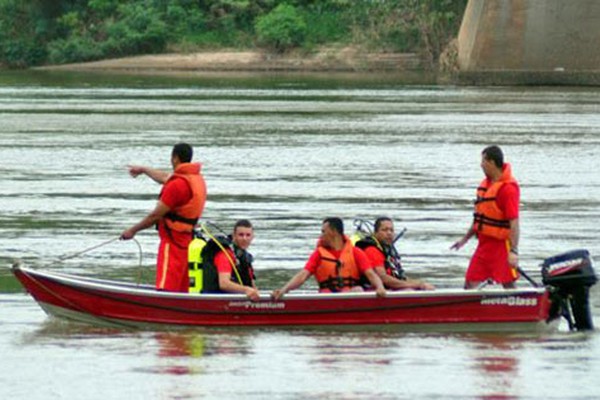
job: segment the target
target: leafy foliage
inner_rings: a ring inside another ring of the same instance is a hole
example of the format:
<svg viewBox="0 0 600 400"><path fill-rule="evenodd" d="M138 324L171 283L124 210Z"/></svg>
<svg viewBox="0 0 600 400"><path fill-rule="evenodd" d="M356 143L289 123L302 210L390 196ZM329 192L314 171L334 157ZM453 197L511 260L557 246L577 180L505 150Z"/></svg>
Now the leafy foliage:
<svg viewBox="0 0 600 400"><path fill-rule="evenodd" d="M35 3L21 2L17 0L0 1L0 62L12 67L23 67L41 62L46 58L44 38L48 29L46 22L39 14L39 10Z"/></svg>
<svg viewBox="0 0 600 400"><path fill-rule="evenodd" d="M467 2L467 0L403 0L371 1L359 0L352 3L351 24L353 28L354 42L358 42L390 51L416 51L421 53L427 64L434 68L441 53L447 45L457 34Z"/></svg>
<svg viewBox="0 0 600 400"><path fill-rule="evenodd" d="M258 18L255 26L258 39L260 42L280 53L284 52L292 48L299 46L303 43L306 34L307 28L306 24L303 18L294 6L284 3L279 5L269 13Z"/></svg>
<svg viewBox="0 0 600 400"><path fill-rule="evenodd" d="M374 51L419 52L428 65L434 67L444 47L456 35L467 0L171 0L0 0L0 64L17 68L46 63L65 63L139 54L163 52L168 49L192 49L229 47L244 48L261 46L277 52L284 52L297 47L310 48L321 45L339 43L361 46Z"/></svg>

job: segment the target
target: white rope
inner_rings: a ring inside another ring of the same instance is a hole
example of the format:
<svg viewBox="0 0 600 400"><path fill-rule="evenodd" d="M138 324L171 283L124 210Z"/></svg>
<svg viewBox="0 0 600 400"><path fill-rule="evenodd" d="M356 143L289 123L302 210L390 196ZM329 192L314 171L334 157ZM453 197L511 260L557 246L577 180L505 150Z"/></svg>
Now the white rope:
<svg viewBox="0 0 600 400"><path fill-rule="evenodd" d="M70 255L65 255L58 257L58 261L62 261L70 259L91 251L104 246L113 242L120 239L120 235L116 237L111 239L104 242L74 253L68 254Z"/></svg>

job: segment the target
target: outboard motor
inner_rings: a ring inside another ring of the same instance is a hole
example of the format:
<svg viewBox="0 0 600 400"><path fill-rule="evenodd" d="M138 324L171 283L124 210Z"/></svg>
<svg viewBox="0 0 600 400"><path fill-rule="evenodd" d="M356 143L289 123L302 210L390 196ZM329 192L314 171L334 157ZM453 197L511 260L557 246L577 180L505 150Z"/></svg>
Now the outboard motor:
<svg viewBox="0 0 600 400"><path fill-rule="evenodd" d="M552 307L550 311L550 318L563 316L568 320L570 330L590 330L594 329L589 302L589 289L596 283L597 279L589 252L584 249L570 251L545 259L542 265L542 278L544 285L549 286L552 302Z"/></svg>

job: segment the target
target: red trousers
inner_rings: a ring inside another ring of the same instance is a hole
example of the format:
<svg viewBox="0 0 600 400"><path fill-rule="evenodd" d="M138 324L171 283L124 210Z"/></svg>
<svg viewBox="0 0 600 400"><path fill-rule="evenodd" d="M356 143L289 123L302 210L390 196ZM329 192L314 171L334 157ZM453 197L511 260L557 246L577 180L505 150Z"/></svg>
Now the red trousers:
<svg viewBox="0 0 600 400"><path fill-rule="evenodd" d="M156 288L159 290L178 292L189 292L188 262L188 251L187 247L183 248L172 243L168 240L162 239L159 246L157 261Z"/></svg>
<svg viewBox="0 0 600 400"><path fill-rule="evenodd" d="M481 282L490 279L501 284L507 284L515 281L519 277L518 273L508 262L508 249L506 241L485 237L481 237L476 250L472 257L465 277L466 281L470 281Z"/></svg>

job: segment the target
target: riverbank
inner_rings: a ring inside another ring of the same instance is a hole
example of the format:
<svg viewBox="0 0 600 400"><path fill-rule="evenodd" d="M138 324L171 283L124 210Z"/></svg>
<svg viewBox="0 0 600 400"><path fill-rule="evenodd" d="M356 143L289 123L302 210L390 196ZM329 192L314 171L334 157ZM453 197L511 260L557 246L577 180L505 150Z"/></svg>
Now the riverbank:
<svg viewBox="0 0 600 400"><path fill-rule="evenodd" d="M31 69L37 71L86 72L138 75L188 76L203 75L241 75L269 73L282 73L307 74L316 76L330 74L368 77L369 76L391 74L404 76L426 74L425 82L435 82L439 84L450 84L484 86L600 86L600 71L515 71L509 70L469 71L459 72L452 56L447 56L443 68L452 72L438 73L426 70L417 54L413 53L373 53L352 47L326 48L310 54L299 52L280 55L255 50L249 51L224 50L208 52L157 54L103 60L90 62L37 67ZM410 78L409 81L423 82L422 78Z"/></svg>
<svg viewBox="0 0 600 400"><path fill-rule="evenodd" d="M34 68L38 70L71 71L153 72L245 72L328 72L413 71L422 70L421 60L415 53L368 53L352 47L344 48L327 48L311 54L297 52L284 55L280 55L259 51L238 51L228 50L209 52L200 52L185 54L169 54L147 55L82 63L45 66Z"/></svg>

